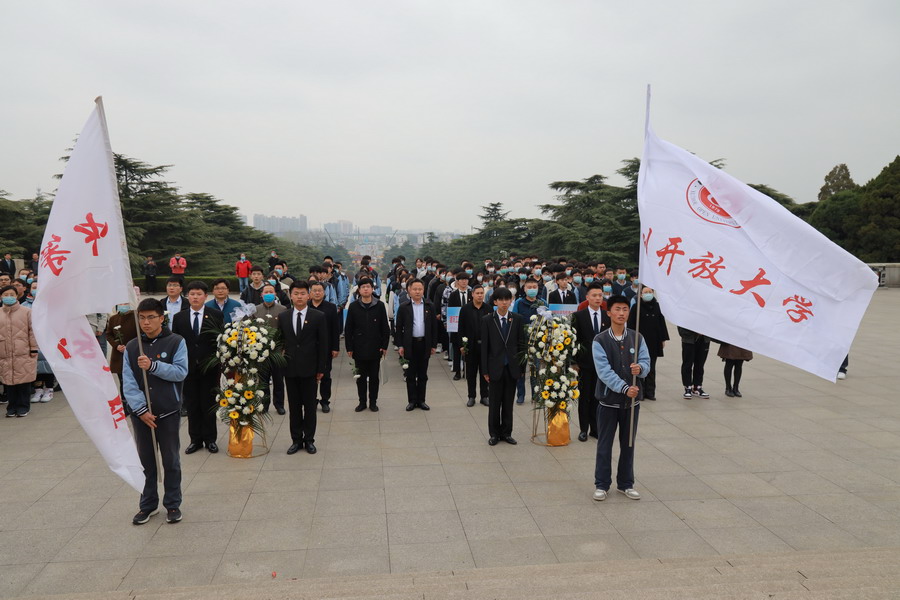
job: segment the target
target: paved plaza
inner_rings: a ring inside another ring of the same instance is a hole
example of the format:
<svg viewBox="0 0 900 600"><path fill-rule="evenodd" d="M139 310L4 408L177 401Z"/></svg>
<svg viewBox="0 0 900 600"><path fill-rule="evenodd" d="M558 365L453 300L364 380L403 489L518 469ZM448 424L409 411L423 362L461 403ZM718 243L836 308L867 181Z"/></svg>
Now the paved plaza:
<svg viewBox="0 0 900 600"><path fill-rule="evenodd" d="M183 456L184 521L168 526L160 514L141 527L130 524L139 496L107 468L73 417L62 393L49 404L36 405L26 419L0 419L0 597L122 590L310 578L644 558L664 558L900 547L900 290L878 290L853 346L848 379L834 384L760 356L745 366L741 398L725 398L721 361L710 351L705 386L711 399L681 399L679 342L673 325L667 355L659 360L658 401L643 404L636 444L635 472L642 499L636 502L614 493L603 504L592 501L595 444L577 442L577 415L573 413L573 442L568 447L548 448L528 443L533 422L530 403L515 407L517 446L487 444L487 407L466 408L466 382L452 382L445 360L431 362L428 401L433 410L405 412L405 389L395 354L387 361L390 380L379 395L380 412L355 413L355 386L345 357L336 363L333 412L319 415L316 455L285 455L290 440L286 418L272 413L269 455L245 461L226 456L227 430L219 424L221 453Z"/></svg>

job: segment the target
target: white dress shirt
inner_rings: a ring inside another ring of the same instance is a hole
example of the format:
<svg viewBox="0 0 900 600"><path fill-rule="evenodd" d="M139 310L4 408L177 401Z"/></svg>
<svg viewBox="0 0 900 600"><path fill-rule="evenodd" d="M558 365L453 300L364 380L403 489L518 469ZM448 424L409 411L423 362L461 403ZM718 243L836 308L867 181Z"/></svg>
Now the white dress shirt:
<svg viewBox="0 0 900 600"><path fill-rule="evenodd" d="M424 301L420 299L419 303L411 302L412 306L413 319L412 330L412 337L417 338L424 337L425 333L424 316Z"/></svg>
<svg viewBox="0 0 900 600"><path fill-rule="evenodd" d="M292 309L292 323L294 330L295 335L299 335L300 332L297 327L297 315L300 314L301 323L305 323L306 315L308 308L308 306L302 310L299 310L294 307Z"/></svg>

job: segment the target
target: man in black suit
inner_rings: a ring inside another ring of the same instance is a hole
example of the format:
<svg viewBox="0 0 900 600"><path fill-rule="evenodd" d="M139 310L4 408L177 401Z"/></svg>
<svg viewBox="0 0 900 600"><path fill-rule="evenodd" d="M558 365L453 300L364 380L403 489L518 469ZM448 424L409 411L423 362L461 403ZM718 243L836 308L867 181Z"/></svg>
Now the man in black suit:
<svg viewBox="0 0 900 600"><path fill-rule="evenodd" d="M548 295L548 304L578 304L579 300L575 291L570 288L568 281L568 275L564 272L560 272L556 276L557 289L552 291Z"/></svg>
<svg viewBox="0 0 900 600"><path fill-rule="evenodd" d="M331 375L333 359L337 357L339 353L340 335L338 325L338 316L337 307L332 303L325 300L325 284L320 281L310 281L310 297L309 308L319 311L325 315L329 342L329 349L326 359L326 366L322 378L319 382L319 399L323 413L329 413L332 383Z"/></svg>
<svg viewBox="0 0 900 600"><path fill-rule="evenodd" d="M359 403L355 411L360 412L366 409L368 395L368 408L374 412L378 411L377 401L379 389L380 360L386 355L390 339L390 328L385 306L374 294L374 282L366 276L358 280L357 292L360 297L348 305L344 332L345 338L345 348L349 357L353 360L360 376L357 380L357 387Z"/></svg>
<svg viewBox="0 0 900 600"><path fill-rule="evenodd" d="M471 299L472 291L469 287L470 276L467 272L463 271L456 276L456 289L450 292L447 302L447 308L463 308ZM450 341L452 348L452 369L454 373L453 381L461 380L461 335L458 331L454 333L450 333Z"/></svg>
<svg viewBox="0 0 900 600"><path fill-rule="evenodd" d="M598 401L595 394L597 378L592 352L592 346L595 336L610 327L610 319L604 306L603 291L603 283L593 282L587 288L587 307L572 314L572 324L576 334L578 346L576 361L579 372L579 391L578 411L580 432L578 436L579 441L586 442L589 435L597 439L597 419Z"/></svg>
<svg viewBox="0 0 900 600"><path fill-rule="evenodd" d="M437 341L437 321L433 304L428 300L423 299L425 287L420 279L412 279L406 286L411 301L402 304L398 310L395 338L395 345L399 347L399 355L409 361L406 377L408 400L406 410L410 411L417 407L423 410L431 409L426 402L427 369L430 357L435 353Z"/></svg>
<svg viewBox="0 0 900 600"><path fill-rule="evenodd" d="M459 336L461 347L465 344L466 348L464 355L468 393L467 407L471 407L475 405L477 385L480 381L480 398L483 405L488 406L488 382L481 376L481 344L480 340L481 330L481 323L484 317L492 314L492 307L484 303L485 289L479 286L471 289L472 301L461 309L459 320Z"/></svg>
<svg viewBox="0 0 900 600"><path fill-rule="evenodd" d="M513 405L517 380L525 375L523 365L526 348L526 341L523 317L509 310L512 300L512 294L508 289L501 287L495 291L492 298L497 308L496 312L481 318L481 365L483 377L489 384L489 445L496 445L501 439L510 444L518 443L511 436L513 424Z"/></svg>
<svg viewBox="0 0 900 600"><path fill-rule="evenodd" d="M10 253L6 253L3 258L0 262L0 273L6 273L12 280L15 273L15 263Z"/></svg>
<svg viewBox="0 0 900 600"><path fill-rule="evenodd" d="M218 368L209 366L210 359L216 352L217 337L223 329L224 317L221 311L206 305L208 288L204 281L193 281L187 286L189 308L176 313L172 318L172 332L183 337L187 345L189 368L188 374L183 383L184 402L187 412L190 443L185 449L185 454L191 454L205 446L210 453L217 453L217 430L215 409L220 372Z"/></svg>
<svg viewBox="0 0 900 600"><path fill-rule="evenodd" d="M305 447L309 454L315 454L317 450L314 444L317 419L316 408L316 383L323 378L326 367L326 359L330 350L327 320L324 314L309 307L309 283L301 280L292 282L290 289L291 308L278 315L279 329L283 337L286 363L284 373L290 413L289 419L292 444L287 451L290 456Z"/></svg>

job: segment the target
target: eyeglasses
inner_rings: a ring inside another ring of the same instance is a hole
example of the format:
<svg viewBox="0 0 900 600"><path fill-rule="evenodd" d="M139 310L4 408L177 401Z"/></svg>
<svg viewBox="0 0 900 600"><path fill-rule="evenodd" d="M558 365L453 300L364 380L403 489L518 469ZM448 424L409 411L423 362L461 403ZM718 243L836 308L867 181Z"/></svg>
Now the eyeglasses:
<svg viewBox="0 0 900 600"><path fill-rule="evenodd" d="M140 315L138 318L140 322L148 322L152 321L156 319L162 318L162 315L158 315L154 314L155 315Z"/></svg>

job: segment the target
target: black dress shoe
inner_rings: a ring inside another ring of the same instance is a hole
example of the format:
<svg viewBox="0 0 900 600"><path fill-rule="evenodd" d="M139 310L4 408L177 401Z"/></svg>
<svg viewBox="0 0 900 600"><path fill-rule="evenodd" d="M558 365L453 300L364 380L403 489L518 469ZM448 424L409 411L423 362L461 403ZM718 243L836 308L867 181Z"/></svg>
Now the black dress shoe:
<svg viewBox="0 0 900 600"><path fill-rule="evenodd" d="M511 445L517 445L517 441L512 437L508 436L503 440L507 443Z"/></svg>
<svg viewBox="0 0 900 600"><path fill-rule="evenodd" d="M364 411L367 407L366 408L366 404L359 404L355 409L354 408L355 412L360 412Z"/></svg>
<svg viewBox="0 0 900 600"><path fill-rule="evenodd" d="M599 435L595 432L590 432L589 435L589 437L591 437L595 439L599 439L598 436Z"/></svg>
<svg viewBox="0 0 900 600"><path fill-rule="evenodd" d="M489 437L488 444L491 446L495 446L499 442L499 438L493 437L491 437L490 439Z"/></svg>
<svg viewBox="0 0 900 600"><path fill-rule="evenodd" d="M461 379L461 375L460 372L455 372L453 379L454 381L458 381Z"/></svg>
<svg viewBox="0 0 900 600"><path fill-rule="evenodd" d="M299 443L294 443L288 448L287 452L288 456L296 453L301 449L302 445Z"/></svg>
<svg viewBox="0 0 900 600"><path fill-rule="evenodd" d="M322 403L322 412L324 413L328 413L331 411L330 404L331 403L325 402L327 403Z"/></svg>
<svg viewBox="0 0 900 600"><path fill-rule="evenodd" d="M278 415L285 415L286 413L285 409L282 407L277 407L276 410Z"/></svg>
<svg viewBox="0 0 900 600"><path fill-rule="evenodd" d="M374 403L370 403L370 405L369 407L371 412L377 412L379 411L379 407Z"/></svg>
<svg viewBox="0 0 900 600"><path fill-rule="evenodd" d="M417 406L422 410L428 411L430 410L430 406L424 402L422 402Z"/></svg>
<svg viewBox="0 0 900 600"><path fill-rule="evenodd" d="M195 443L191 442L185 449L185 454L191 454L197 451L202 447L202 443Z"/></svg>
<svg viewBox="0 0 900 600"><path fill-rule="evenodd" d="M414 410L416 406L414 403L408 403L405 410L408 412Z"/></svg>
<svg viewBox="0 0 900 600"><path fill-rule="evenodd" d="M489 402L488 398L481 398L480 403L485 406L489 406Z"/></svg>
<svg viewBox="0 0 900 600"><path fill-rule="evenodd" d="M587 432L580 432L578 435L578 440L581 442L586 442L588 438L588 436Z"/></svg>
<svg viewBox="0 0 900 600"><path fill-rule="evenodd" d="M217 445L215 442L211 442L206 444L207 450L211 453L218 453L219 450Z"/></svg>
<svg viewBox="0 0 900 600"><path fill-rule="evenodd" d="M316 454L317 450L316 446L311 442L307 442L306 445L306 449L309 455L310 454Z"/></svg>
<svg viewBox="0 0 900 600"><path fill-rule="evenodd" d="M475 404L475 398L469 397L466 406L469 407L473 407Z"/></svg>

